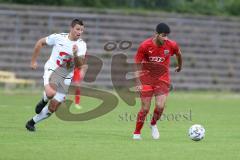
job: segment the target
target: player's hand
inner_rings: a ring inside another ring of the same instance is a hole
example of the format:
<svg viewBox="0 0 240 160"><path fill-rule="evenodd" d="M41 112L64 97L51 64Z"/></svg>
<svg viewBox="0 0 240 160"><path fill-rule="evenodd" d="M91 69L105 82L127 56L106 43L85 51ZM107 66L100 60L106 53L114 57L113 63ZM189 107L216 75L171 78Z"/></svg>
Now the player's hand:
<svg viewBox="0 0 240 160"><path fill-rule="evenodd" d="M181 71L181 67L178 66L175 68L175 72L180 72Z"/></svg>
<svg viewBox="0 0 240 160"><path fill-rule="evenodd" d="M78 46L75 44L74 44L72 49L74 57L75 56L77 56Z"/></svg>
<svg viewBox="0 0 240 160"><path fill-rule="evenodd" d="M139 86L135 86L135 90L138 92L142 91L142 85L137 85Z"/></svg>
<svg viewBox="0 0 240 160"><path fill-rule="evenodd" d="M37 62L31 62L30 66L33 70L37 69L38 65Z"/></svg>

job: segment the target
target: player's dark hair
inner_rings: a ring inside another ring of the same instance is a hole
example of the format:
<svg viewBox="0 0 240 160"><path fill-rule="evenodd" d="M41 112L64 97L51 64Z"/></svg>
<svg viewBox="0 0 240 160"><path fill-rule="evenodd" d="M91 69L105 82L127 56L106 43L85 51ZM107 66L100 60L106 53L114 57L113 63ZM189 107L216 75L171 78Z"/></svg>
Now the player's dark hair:
<svg viewBox="0 0 240 160"><path fill-rule="evenodd" d="M159 34L163 33L168 34L170 34L171 31L169 26L167 24L163 23L159 23L156 27L156 32Z"/></svg>
<svg viewBox="0 0 240 160"><path fill-rule="evenodd" d="M73 19L71 23L71 27L73 27L77 24L81 25L82 27L84 25L82 20L75 18L77 19Z"/></svg>

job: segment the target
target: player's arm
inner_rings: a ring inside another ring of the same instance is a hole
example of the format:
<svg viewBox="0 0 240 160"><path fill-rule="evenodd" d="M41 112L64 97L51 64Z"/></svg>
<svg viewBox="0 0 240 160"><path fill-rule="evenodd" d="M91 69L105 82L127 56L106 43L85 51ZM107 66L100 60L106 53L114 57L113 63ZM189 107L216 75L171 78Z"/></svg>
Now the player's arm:
<svg viewBox="0 0 240 160"><path fill-rule="evenodd" d="M135 73L136 81L136 85L139 86L141 85L140 79L139 79L141 71L142 65L143 64L141 64L144 58L144 50L142 46L140 44L140 47L139 47L137 52L135 56L135 71L136 69Z"/></svg>
<svg viewBox="0 0 240 160"><path fill-rule="evenodd" d="M31 61L31 67L32 69L36 69L37 67L37 60L36 62L38 55L39 57L39 54L42 48L47 45L46 40L46 38L42 38L40 39L36 42L36 43L34 47L34 49Z"/></svg>
<svg viewBox="0 0 240 160"><path fill-rule="evenodd" d="M85 64L84 57L80 56L77 55L78 49L77 45L73 45L73 55L75 68L76 67L80 69L84 69L82 70L86 69L87 65Z"/></svg>
<svg viewBox="0 0 240 160"><path fill-rule="evenodd" d="M83 60L83 64L81 68L80 73L81 77L84 78L88 68L88 66L86 62L86 55L85 58Z"/></svg>
<svg viewBox="0 0 240 160"><path fill-rule="evenodd" d="M176 56L177 65L175 69L175 72L180 72L182 68L182 60L183 62L182 58L182 54L179 48L178 53L175 54Z"/></svg>

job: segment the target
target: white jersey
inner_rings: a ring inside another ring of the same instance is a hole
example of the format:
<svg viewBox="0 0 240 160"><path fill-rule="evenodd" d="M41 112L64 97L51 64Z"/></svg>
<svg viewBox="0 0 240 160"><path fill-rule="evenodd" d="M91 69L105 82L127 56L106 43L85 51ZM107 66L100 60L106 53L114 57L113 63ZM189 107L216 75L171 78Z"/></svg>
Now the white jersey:
<svg viewBox="0 0 240 160"><path fill-rule="evenodd" d="M70 72L73 70L74 66L73 56L73 52L72 49L75 44L78 46L78 50L77 55L81 57L85 57L86 51L87 50L86 43L81 39L76 40L78 41L73 41L69 40L68 35L68 33L62 33L58 34L52 34L47 37L46 38L46 43L51 46L53 46L53 47L50 58L49 59L46 63L45 65L45 69L48 68L52 70L54 70L59 67L62 67L68 70L72 70Z"/></svg>

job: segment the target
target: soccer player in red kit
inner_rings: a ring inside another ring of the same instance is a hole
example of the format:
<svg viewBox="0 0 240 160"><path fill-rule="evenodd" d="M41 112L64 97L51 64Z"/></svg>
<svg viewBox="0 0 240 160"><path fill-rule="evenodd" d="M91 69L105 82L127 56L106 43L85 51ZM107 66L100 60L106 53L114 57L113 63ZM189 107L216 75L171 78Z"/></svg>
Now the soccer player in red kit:
<svg viewBox="0 0 240 160"><path fill-rule="evenodd" d="M178 45L175 41L171 40L167 37L170 33L170 29L168 25L164 23L159 23L156 27L156 32L154 36L145 40L141 43L135 56L135 62L140 70L142 72L136 72L138 86L140 86L141 108L138 114L136 122L136 127L133 135L133 139L137 140L141 140L141 130L143 126L146 117L148 113L150 108L151 102L153 95L155 98L155 107L151 121L151 127L152 135L153 139L159 139L160 135L157 126L157 122L160 118L163 112L167 98L170 86L170 75L169 71L170 61L170 57L175 55L177 61L177 65L175 69L176 72L180 72L182 68L182 58L180 49Z"/></svg>

